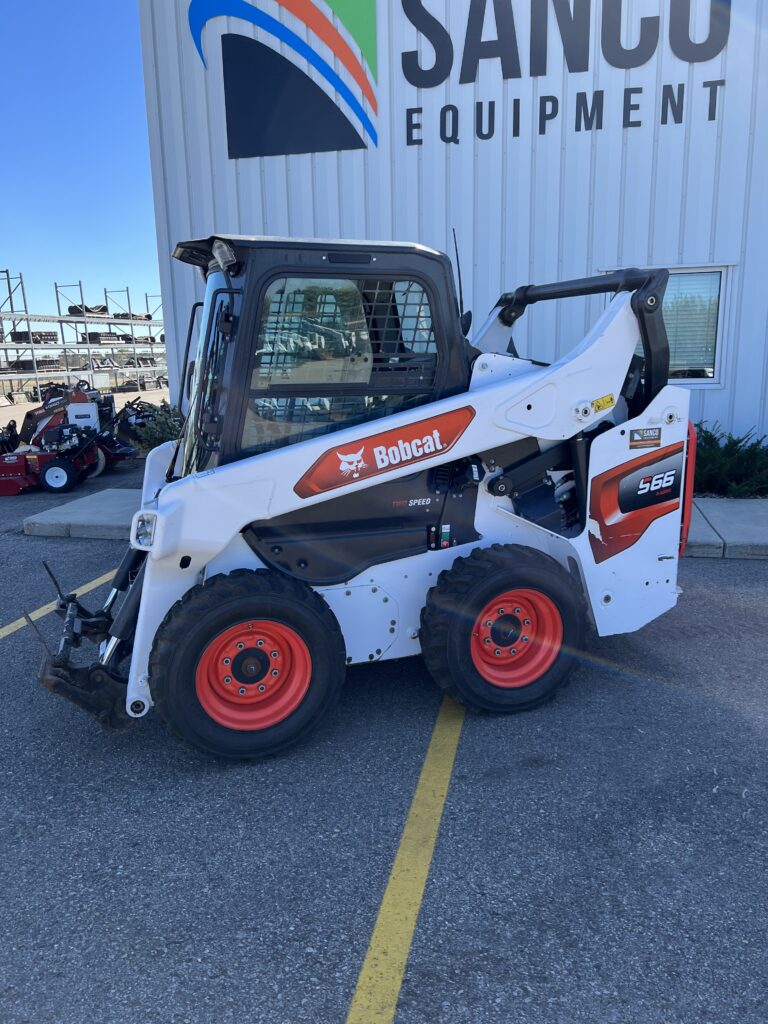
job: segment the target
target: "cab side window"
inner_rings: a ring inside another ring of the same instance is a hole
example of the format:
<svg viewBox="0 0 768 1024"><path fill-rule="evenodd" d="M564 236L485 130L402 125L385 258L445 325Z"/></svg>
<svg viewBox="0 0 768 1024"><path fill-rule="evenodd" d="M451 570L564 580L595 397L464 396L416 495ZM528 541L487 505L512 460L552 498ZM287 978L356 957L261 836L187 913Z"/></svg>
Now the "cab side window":
<svg viewBox="0 0 768 1024"><path fill-rule="evenodd" d="M420 283L411 280L346 277L283 277L270 282L265 295L258 331L255 337L248 406L242 440L242 454L253 454L382 417L432 400L439 357L428 294Z"/></svg>

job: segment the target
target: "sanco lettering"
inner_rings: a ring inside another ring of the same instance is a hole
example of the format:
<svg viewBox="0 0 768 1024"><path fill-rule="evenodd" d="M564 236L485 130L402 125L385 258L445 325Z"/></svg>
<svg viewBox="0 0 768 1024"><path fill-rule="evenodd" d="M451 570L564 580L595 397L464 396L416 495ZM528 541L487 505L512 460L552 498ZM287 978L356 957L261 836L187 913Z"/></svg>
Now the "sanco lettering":
<svg viewBox="0 0 768 1024"><path fill-rule="evenodd" d="M470 0L461 53L459 79L461 84L476 83L482 63L497 62L503 80L522 77L519 43L514 11L529 6L530 35L528 40L529 74L533 77L547 74L549 15L552 6L566 64L570 73L587 72L590 63L591 0L513 0ZM661 15L637 16L627 0L602 0L600 40L603 57L608 64L619 69L635 69L651 60L660 45ZM427 45L402 53L402 70L407 81L416 88L434 88L448 81L456 62L454 40L445 25L427 9L423 0L401 0L403 13ZM722 52L729 40L731 0L711 0L707 36L702 42L691 40L692 0L669 0L669 46L675 56L691 65L711 60ZM488 39L483 37L485 25L494 26ZM624 40L633 40L633 45L625 45Z"/></svg>

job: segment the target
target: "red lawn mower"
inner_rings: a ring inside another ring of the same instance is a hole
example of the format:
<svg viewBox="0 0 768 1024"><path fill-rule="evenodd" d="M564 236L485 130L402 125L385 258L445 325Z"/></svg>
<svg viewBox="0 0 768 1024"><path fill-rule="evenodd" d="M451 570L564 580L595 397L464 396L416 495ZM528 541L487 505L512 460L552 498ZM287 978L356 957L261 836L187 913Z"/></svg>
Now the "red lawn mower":
<svg viewBox="0 0 768 1024"><path fill-rule="evenodd" d="M26 413L20 433L15 421L11 421L6 429L0 432L0 495L12 495L37 485L55 493L66 492L86 477L97 476L118 462L138 458L139 450L116 436L117 427L121 420L132 415L131 402L116 415L113 397L91 390L87 381L79 381L72 388L52 383L42 389L42 406Z"/></svg>

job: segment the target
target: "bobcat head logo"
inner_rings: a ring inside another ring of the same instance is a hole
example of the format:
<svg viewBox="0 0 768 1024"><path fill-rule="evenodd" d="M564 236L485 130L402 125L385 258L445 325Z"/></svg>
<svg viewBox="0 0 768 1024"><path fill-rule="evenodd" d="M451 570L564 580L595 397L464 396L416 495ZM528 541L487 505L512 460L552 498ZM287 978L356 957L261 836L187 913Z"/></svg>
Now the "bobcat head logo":
<svg viewBox="0 0 768 1024"><path fill-rule="evenodd" d="M362 448L356 453L348 454L336 453L340 461L340 471L343 476L358 479L360 475L360 471L368 467L363 458L364 448Z"/></svg>

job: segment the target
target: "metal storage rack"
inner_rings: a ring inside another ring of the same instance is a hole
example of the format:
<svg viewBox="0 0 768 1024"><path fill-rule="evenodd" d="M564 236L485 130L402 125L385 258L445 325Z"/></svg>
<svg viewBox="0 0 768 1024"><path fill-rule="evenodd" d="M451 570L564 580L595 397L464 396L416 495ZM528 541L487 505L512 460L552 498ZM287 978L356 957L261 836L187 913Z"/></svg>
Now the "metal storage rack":
<svg viewBox="0 0 768 1024"><path fill-rule="evenodd" d="M19 391L39 397L41 385L51 381L72 383L84 378L95 388L122 388L135 379L138 391L153 390L167 382L167 363L160 296L144 294L146 313L136 314L129 289L104 290L105 314L87 313L82 282L72 285L55 285L57 315L31 313L28 308L23 274L12 275L9 270L0 270L0 391ZM70 314L69 307L78 307L83 315Z"/></svg>

